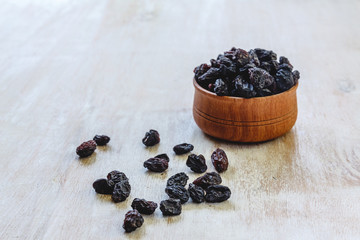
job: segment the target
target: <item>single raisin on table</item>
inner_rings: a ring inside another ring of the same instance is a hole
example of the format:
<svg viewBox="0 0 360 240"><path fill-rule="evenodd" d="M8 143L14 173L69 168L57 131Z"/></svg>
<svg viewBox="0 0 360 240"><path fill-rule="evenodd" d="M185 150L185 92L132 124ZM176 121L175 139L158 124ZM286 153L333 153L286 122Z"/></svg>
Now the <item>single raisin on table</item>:
<svg viewBox="0 0 360 240"><path fill-rule="evenodd" d="M142 225L144 222L144 220L140 213L135 209L133 210L131 210L126 213L123 225L123 229L124 228L126 232L131 232L142 226Z"/></svg>
<svg viewBox="0 0 360 240"><path fill-rule="evenodd" d="M180 200L182 204L188 201L189 197L189 194L186 188L180 185L175 185L171 186L167 186L165 190L165 191L171 199L172 198L178 199Z"/></svg>
<svg viewBox="0 0 360 240"><path fill-rule="evenodd" d="M146 132L145 136L142 140L143 144L146 146L152 146L158 144L160 141L160 137L159 133L155 130L151 129L151 130L148 131L150 132Z"/></svg>
<svg viewBox="0 0 360 240"><path fill-rule="evenodd" d="M193 185L194 184L203 188L204 189L211 185L217 185L221 184L222 180L220 175L219 174L215 172L210 172L212 173L206 173L205 175L201 176L193 181Z"/></svg>
<svg viewBox="0 0 360 240"><path fill-rule="evenodd" d="M155 211L158 206L158 204L152 201L147 201L144 199L135 198L132 203L131 206L132 208L137 210L142 214L150 215L151 214Z"/></svg>
<svg viewBox="0 0 360 240"><path fill-rule="evenodd" d="M194 184L190 183L189 186L188 191L190 196L193 201L193 202L198 203L204 202L205 197L205 193L204 189L199 186L198 186Z"/></svg>
<svg viewBox="0 0 360 240"><path fill-rule="evenodd" d="M90 156L95 151L96 147L96 142L92 140L88 140L90 141L84 142L79 146L77 147L76 152L79 157L82 158Z"/></svg>
<svg viewBox="0 0 360 240"><path fill-rule="evenodd" d="M124 173L116 170L109 172L107 176L108 182L110 186L114 187L116 183L120 182L126 180L124 181L128 181L129 180L125 174L126 173Z"/></svg>
<svg viewBox="0 0 360 240"><path fill-rule="evenodd" d="M203 155L199 154L201 155L190 154L187 159L186 164L191 170L197 173L204 173L207 169L206 161Z"/></svg>
<svg viewBox="0 0 360 240"><path fill-rule="evenodd" d="M109 182L105 179L98 179L93 183L93 187L96 193L103 194L112 194L114 188L107 183Z"/></svg>
<svg viewBox="0 0 360 240"><path fill-rule="evenodd" d="M124 201L129 196L131 191L131 187L128 180L124 180L115 184L114 189L112 195L112 200L116 203Z"/></svg>
<svg viewBox="0 0 360 240"><path fill-rule="evenodd" d="M103 146L107 144L110 140L110 137L109 137L105 135L96 135L93 139L96 143L99 146Z"/></svg>
<svg viewBox="0 0 360 240"><path fill-rule="evenodd" d="M206 190L205 200L208 202L213 202L211 203L218 202L222 202L230 198L231 194L231 193L230 189L226 186L220 185L211 185L213 186L209 186Z"/></svg>
<svg viewBox="0 0 360 240"><path fill-rule="evenodd" d="M157 155L153 158L160 158L166 160L168 163L170 160L167 154L165 153Z"/></svg>
<svg viewBox="0 0 360 240"><path fill-rule="evenodd" d="M178 155L184 154L189 152L193 150L194 148L195 147L191 144L185 143L181 143L183 144L179 144L173 147L174 152Z"/></svg>
<svg viewBox="0 0 360 240"><path fill-rule="evenodd" d="M175 199L171 198L170 199L162 201L161 201L160 205L160 209L163 214L163 215L168 216L180 215L182 210L181 202L179 199Z"/></svg>
<svg viewBox="0 0 360 240"><path fill-rule="evenodd" d="M159 158L151 158L147 160L143 163L144 167L151 171L156 172L161 172L165 171L168 167L168 163L165 159Z"/></svg>
<svg viewBox="0 0 360 240"><path fill-rule="evenodd" d="M226 171L228 167L228 159L226 154L223 149L218 148L212 153L211 158L213 164L217 172L218 171L220 173Z"/></svg>
<svg viewBox="0 0 360 240"><path fill-rule="evenodd" d="M179 172L181 173L178 173L170 177L167 181L167 186L171 186L176 185L186 186L187 182L187 180L190 178L183 172Z"/></svg>

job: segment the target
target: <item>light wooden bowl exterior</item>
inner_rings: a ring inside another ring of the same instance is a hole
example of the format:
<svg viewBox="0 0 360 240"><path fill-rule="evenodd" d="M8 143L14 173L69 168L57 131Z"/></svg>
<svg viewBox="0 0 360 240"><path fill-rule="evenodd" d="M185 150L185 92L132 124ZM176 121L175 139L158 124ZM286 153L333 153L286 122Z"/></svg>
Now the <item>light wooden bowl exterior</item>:
<svg viewBox="0 0 360 240"><path fill-rule="evenodd" d="M211 136L229 141L244 142L260 142L270 140L280 136L289 131L295 124L297 117L297 102L296 91L298 84L287 91L280 94L265 97L249 98L251 99L223 96L218 96L211 92L204 89L194 80L195 91L193 109L194 120L202 131Z"/></svg>

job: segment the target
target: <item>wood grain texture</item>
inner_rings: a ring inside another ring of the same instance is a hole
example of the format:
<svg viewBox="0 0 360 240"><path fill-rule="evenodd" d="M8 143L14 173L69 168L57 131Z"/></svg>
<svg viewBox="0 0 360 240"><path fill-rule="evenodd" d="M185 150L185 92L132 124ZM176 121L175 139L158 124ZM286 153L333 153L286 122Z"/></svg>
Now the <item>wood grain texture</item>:
<svg viewBox="0 0 360 240"><path fill-rule="evenodd" d="M296 91L299 84L297 84L287 91L282 93L267 97L245 98L222 96L220 97L213 93L204 89L194 80L195 93L194 95L193 114L195 122L205 133L217 138L235 142L264 142L281 136L288 132L294 125L296 121L298 112L297 105Z"/></svg>
<svg viewBox="0 0 360 240"><path fill-rule="evenodd" d="M0 9L0 163L0 213L0 239L360 239L360 197L360 74L359 70L360 48L359 1L306 1L252 1L248 0L155 1L106 0L68 1L19 0L15 1L2 1ZM192 119L193 85L193 68L233 46L249 49L260 46L287 57L301 74L298 91L298 119L293 129L283 137L261 144L235 144L221 141L205 136ZM166 197L164 190L166 179L177 172L186 171L192 180L199 175L191 173L185 164L186 156L175 156L171 150L174 144L189 142L195 145L193 153L205 155L211 171L210 155L218 146L226 151L230 162L229 169L222 175L224 184L230 187L233 193L229 201L219 204L185 204L182 216L163 218L159 210L152 216L145 216L144 226L131 234L125 234L121 226L124 215L135 197L147 198L159 202ZM91 187L92 182L114 169L122 170L129 176L132 187L131 196L123 203L115 204L108 198L96 194ZM99 147L91 157L79 161L74 150L82 142L90 139L96 134L107 134L112 138L108 147ZM141 165L147 158L166 151L171 158L168 171L163 174L148 173ZM157 129L161 136L161 144L147 149L141 143L142 135L151 128Z"/></svg>

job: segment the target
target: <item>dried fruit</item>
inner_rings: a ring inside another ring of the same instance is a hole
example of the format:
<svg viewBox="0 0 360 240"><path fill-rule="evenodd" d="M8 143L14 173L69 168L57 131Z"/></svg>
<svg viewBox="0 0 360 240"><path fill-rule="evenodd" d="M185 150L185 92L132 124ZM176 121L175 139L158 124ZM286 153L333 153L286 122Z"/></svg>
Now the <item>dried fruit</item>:
<svg viewBox="0 0 360 240"><path fill-rule="evenodd" d="M287 69L282 68L276 73L276 77L275 79L277 87L280 93L287 90L295 84L295 81L294 81L292 72Z"/></svg>
<svg viewBox="0 0 360 240"><path fill-rule="evenodd" d="M155 130L151 129L151 130L148 131L150 132L146 132L145 136L142 140L143 144L146 146L151 146L155 145L160 142L160 137L159 133Z"/></svg>
<svg viewBox="0 0 360 240"><path fill-rule="evenodd" d="M126 232L131 232L142 226L142 225L144 222L144 220L140 213L135 209L133 210L131 210L126 213L123 225L123 229L124 228Z"/></svg>
<svg viewBox="0 0 360 240"><path fill-rule="evenodd" d="M125 173L115 170L108 173L107 177L108 181L108 184L114 188L115 184L122 181L127 181L129 180L125 174Z"/></svg>
<svg viewBox="0 0 360 240"><path fill-rule="evenodd" d="M168 163L165 159L159 158L150 158L144 162L144 167L151 171L156 172L161 172L165 171L168 167Z"/></svg>
<svg viewBox="0 0 360 240"><path fill-rule="evenodd" d="M190 196L193 201L194 202L199 203L204 202L205 197L205 193L204 189L199 186L198 186L194 184L190 183L189 186L188 191Z"/></svg>
<svg viewBox="0 0 360 240"><path fill-rule="evenodd" d="M189 194L186 188L180 185L174 185L170 186L167 186L165 190L165 191L168 195L171 198L180 199L180 200L182 204L188 201L189 197Z"/></svg>
<svg viewBox="0 0 360 240"><path fill-rule="evenodd" d="M184 154L189 152L193 150L194 148L195 147L191 144L185 143L181 143L183 144L179 144L173 147L173 151L178 155Z"/></svg>
<svg viewBox="0 0 360 240"><path fill-rule="evenodd" d="M155 202L151 201L147 201L144 199L135 198L132 203L131 206L132 208L137 210L142 214L150 215L151 214L155 211L158 205Z"/></svg>
<svg viewBox="0 0 360 240"><path fill-rule="evenodd" d="M211 158L213 164L217 172L218 171L220 173L226 171L228 167L228 159L226 154L223 149L218 148L212 153Z"/></svg>
<svg viewBox="0 0 360 240"><path fill-rule="evenodd" d="M112 195L112 200L116 203L124 201L129 196L131 191L131 187L129 183L129 181L125 180L123 181L121 181L115 184L114 189Z"/></svg>
<svg viewBox="0 0 360 240"><path fill-rule="evenodd" d="M163 215L168 216L180 215L181 213L182 208L181 203L179 199L175 199L171 198L170 199L162 201L161 200L160 207L161 212L162 210Z"/></svg>
<svg viewBox="0 0 360 240"><path fill-rule="evenodd" d="M228 95L228 91L227 86L223 80L221 79L217 79L214 84L214 92L219 96L223 96Z"/></svg>
<svg viewBox="0 0 360 240"><path fill-rule="evenodd" d="M209 186L206 190L205 200L208 202L213 202L211 203L218 202L222 202L230 198L231 194L231 192L229 188L225 186L221 185L211 185L213 186Z"/></svg>
<svg viewBox="0 0 360 240"><path fill-rule="evenodd" d="M153 158L158 158L166 160L168 163L170 160L167 154L165 153L157 155Z"/></svg>
<svg viewBox="0 0 360 240"><path fill-rule="evenodd" d="M96 148L96 142L92 140L89 141L85 142L84 142L79 146L77 147L76 152L79 156L81 158L87 157L91 155L95 150Z"/></svg>
<svg viewBox="0 0 360 240"><path fill-rule="evenodd" d="M256 68L251 68L247 71L249 71L249 79L251 84L256 88L261 89L266 88L274 83L274 78L266 71L264 69L258 68L254 67Z"/></svg>
<svg viewBox="0 0 360 240"><path fill-rule="evenodd" d="M93 139L96 143L98 146L102 146L107 144L110 140L110 137L109 137L105 135L96 135Z"/></svg>
<svg viewBox="0 0 360 240"><path fill-rule="evenodd" d="M93 187L96 193L103 194L112 194L113 192L113 187L109 185L107 180L105 179L98 179L93 183Z"/></svg>
<svg viewBox="0 0 360 240"><path fill-rule="evenodd" d="M187 182L187 180L190 178L183 172L179 172L181 173L178 173L170 177L167 181L167 186L171 186L176 185L186 186Z"/></svg>
<svg viewBox="0 0 360 240"><path fill-rule="evenodd" d="M206 173L206 174L194 180L193 183L194 184L203 188L204 189L211 185L217 185L221 184L222 180L220 175L218 173L214 172L209 172L211 173Z"/></svg>
<svg viewBox="0 0 360 240"><path fill-rule="evenodd" d="M206 161L203 155L199 154L201 155L190 154L187 159L186 164L191 170L197 173L202 173L206 171L207 169Z"/></svg>

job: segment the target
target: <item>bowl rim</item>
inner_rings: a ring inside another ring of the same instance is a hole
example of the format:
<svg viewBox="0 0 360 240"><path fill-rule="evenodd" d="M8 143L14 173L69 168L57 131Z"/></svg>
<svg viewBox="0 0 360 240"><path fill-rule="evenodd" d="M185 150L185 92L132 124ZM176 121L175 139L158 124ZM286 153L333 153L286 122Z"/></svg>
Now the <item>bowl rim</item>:
<svg viewBox="0 0 360 240"><path fill-rule="evenodd" d="M292 87L289 89L283 92L276 94L268 96L262 97L258 97L246 98L242 97L226 96L219 96L212 92L205 89L199 85L195 79L194 77L193 79L193 84L195 88L203 93L212 97L215 97L223 99L240 99L244 100L259 99L267 99L277 97L284 94L294 92L298 87L299 81Z"/></svg>

